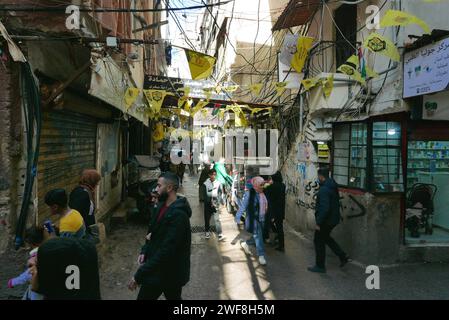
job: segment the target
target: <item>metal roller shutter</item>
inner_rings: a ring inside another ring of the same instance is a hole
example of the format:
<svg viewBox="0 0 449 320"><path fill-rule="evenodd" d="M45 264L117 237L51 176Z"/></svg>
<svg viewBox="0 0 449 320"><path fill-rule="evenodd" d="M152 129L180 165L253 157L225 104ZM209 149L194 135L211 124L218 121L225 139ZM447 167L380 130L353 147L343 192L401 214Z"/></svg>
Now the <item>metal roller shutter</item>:
<svg viewBox="0 0 449 320"><path fill-rule="evenodd" d="M38 164L38 220L40 222L49 217L50 213L44 201L46 192L56 188L62 188L66 190L68 195L79 182L80 173L85 169L90 168L95 168L97 124L94 118L75 113L64 111L53 111L44 113L41 141L41 145Z"/></svg>

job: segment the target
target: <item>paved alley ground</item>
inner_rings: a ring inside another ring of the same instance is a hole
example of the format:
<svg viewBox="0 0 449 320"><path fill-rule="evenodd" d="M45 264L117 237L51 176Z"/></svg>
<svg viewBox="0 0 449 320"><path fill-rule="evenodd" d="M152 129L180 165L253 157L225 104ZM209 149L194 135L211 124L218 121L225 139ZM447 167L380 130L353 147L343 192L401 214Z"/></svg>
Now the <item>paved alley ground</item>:
<svg viewBox="0 0 449 320"><path fill-rule="evenodd" d="M365 284L366 278L365 269L356 263L348 264L343 270L338 267L338 259L329 254L328 263L328 273L324 275L312 274L305 269L314 262L313 243L291 230L287 229L286 236L286 253L281 253L267 245L267 266L263 267L259 265L255 256L246 256L239 244L239 240L247 236L244 232L239 230L234 221L233 216L224 211L221 215L224 232L227 238L225 242L218 242L216 238L206 240L203 233L192 233L191 280L184 289L182 298L203 300L214 299L335 299L449 299L449 264L420 264L402 265L381 269L380 290L367 290ZM146 226L131 224L117 228L108 236L109 250L102 260L102 294L104 299L135 299L137 294L126 290L126 284L137 268L136 258L146 230ZM191 221L193 229L203 226L203 210L198 200L197 177L187 177L181 192L188 198L193 210Z"/></svg>
<svg viewBox="0 0 449 320"><path fill-rule="evenodd" d="M232 215L222 211L221 217L224 232L227 237L225 242L219 242L214 237L209 240L204 239L203 233L192 233L191 280L183 290L183 298L188 300L197 299L203 300L216 299L366 299L449 299L449 264L422 264L400 265L381 269L380 280L380 290L369 290L365 288L366 270L356 263L349 264L343 269L338 268L338 259L329 254L328 261L328 271L326 275L311 274L305 269L314 262L313 244L307 239L287 228L286 237L286 253L280 253L267 245L267 267L260 266L254 256L246 256L240 247L239 240L248 236L237 228ZM146 233L146 225L130 221L124 225L113 225L105 245L100 252L102 297L109 300L124 299L136 299L138 293L127 290L127 284L137 268L137 257ZM0 256L0 299L18 299L25 288L6 289L6 280L23 272L26 253L9 251L7 255ZM191 224L194 230L204 225L202 208L198 200L197 177L187 177L181 192L187 196L193 210Z"/></svg>

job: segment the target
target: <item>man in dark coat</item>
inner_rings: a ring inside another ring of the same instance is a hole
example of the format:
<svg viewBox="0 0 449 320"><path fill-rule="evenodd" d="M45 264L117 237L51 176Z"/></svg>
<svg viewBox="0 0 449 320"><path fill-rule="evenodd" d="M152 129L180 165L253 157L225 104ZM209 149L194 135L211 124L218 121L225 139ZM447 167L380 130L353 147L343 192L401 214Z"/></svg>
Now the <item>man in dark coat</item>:
<svg viewBox="0 0 449 320"><path fill-rule="evenodd" d="M163 292L167 300L181 300L182 288L188 283L190 276L191 234L190 219L192 212L189 204L186 198L177 196L179 186L178 177L174 174L169 172L161 175L158 181L156 191L159 196L159 203L152 217L146 243L143 247L139 259L140 266L134 277L129 284L129 289L134 290L141 284L138 300L157 300Z"/></svg>
<svg viewBox="0 0 449 320"><path fill-rule="evenodd" d="M313 267L309 267L308 270L312 272L325 273L326 271L325 265L326 245L330 247L333 252L339 257L341 262L340 266L343 267L349 260L347 255L330 235L332 231L341 221L339 195L337 183L331 178L329 176L329 169L320 169L318 172L318 176L320 183L320 188L318 192L316 203L316 210L315 214L316 220L316 229L314 238L314 242L316 254L316 265Z"/></svg>
<svg viewBox="0 0 449 320"><path fill-rule="evenodd" d="M267 234L272 226L277 235L278 243L276 250L283 252L284 250L284 239L283 222L285 218L286 187L281 174L278 170L271 178L273 182L267 187L266 187L264 192L268 200L268 211L267 216L265 220L267 223L266 230Z"/></svg>

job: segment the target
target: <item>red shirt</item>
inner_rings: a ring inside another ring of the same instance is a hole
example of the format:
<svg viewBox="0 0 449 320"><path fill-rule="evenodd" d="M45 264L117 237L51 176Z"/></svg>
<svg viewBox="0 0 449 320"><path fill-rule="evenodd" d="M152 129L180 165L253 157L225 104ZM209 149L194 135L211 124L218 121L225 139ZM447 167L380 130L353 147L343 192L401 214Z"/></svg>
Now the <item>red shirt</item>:
<svg viewBox="0 0 449 320"><path fill-rule="evenodd" d="M168 205L167 207L165 203L161 208L159 212L159 214L157 220L158 223L161 221L168 209Z"/></svg>

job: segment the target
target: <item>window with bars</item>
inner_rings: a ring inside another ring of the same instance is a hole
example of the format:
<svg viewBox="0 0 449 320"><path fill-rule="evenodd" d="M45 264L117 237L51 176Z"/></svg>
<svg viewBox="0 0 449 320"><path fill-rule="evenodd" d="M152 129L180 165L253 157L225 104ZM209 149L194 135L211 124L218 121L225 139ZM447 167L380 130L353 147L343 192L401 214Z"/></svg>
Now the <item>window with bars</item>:
<svg viewBox="0 0 449 320"><path fill-rule="evenodd" d="M372 128L366 123L362 123L340 124L335 126L333 132L334 145L333 156L333 176L335 180L339 185L353 188L366 189L376 192L404 192L401 151L401 124L398 122L373 122ZM368 152L368 146L372 146L372 153ZM372 159L368 158L372 155Z"/></svg>
<svg viewBox="0 0 449 320"><path fill-rule="evenodd" d="M399 192L404 191L403 180L401 154L401 125L397 122L374 122L372 136L373 142L373 190L377 192Z"/></svg>
<svg viewBox="0 0 449 320"><path fill-rule="evenodd" d="M344 186L366 189L367 175L367 127L366 123L357 123L355 124L349 124L338 126L334 131L334 151L333 176L337 183Z"/></svg>

